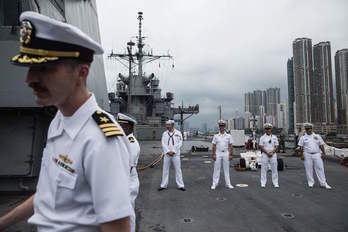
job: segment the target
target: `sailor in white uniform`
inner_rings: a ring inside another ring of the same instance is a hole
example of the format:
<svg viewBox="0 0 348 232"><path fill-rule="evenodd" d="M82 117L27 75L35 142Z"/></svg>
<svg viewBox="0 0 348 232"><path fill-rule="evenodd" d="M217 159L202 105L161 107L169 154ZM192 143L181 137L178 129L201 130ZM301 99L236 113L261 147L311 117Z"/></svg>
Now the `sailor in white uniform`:
<svg viewBox="0 0 348 232"><path fill-rule="evenodd" d="M276 188L279 188L278 177L278 169L277 156L276 152L279 146L278 139L275 135L272 135L272 124L268 123L264 124L265 133L260 139L259 146L261 150L262 154L261 161L261 186L263 189L266 185L267 179L267 175L268 165L269 163L271 167L272 177L273 186Z"/></svg>
<svg viewBox="0 0 348 232"><path fill-rule="evenodd" d="M232 137L231 135L226 133L225 128L226 123L223 119L218 121L219 129L219 133L215 134L213 138L212 145L213 143L213 158L214 162L213 181L211 188L213 190L218 186L220 174L221 164L223 167L225 180L225 184L227 188L231 189L235 188L231 185L230 180L230 174L229 170L230 160L232 160L233 156L233 148L232 144L233 142Z"/></svg>
<svg viewBox="0 0 348 232"><path fill-rule="evenodd" d="M86 83L92 60L94 54L102 54L103 50L100 45L77 28L34 12L23 12L20 17L21 26L20 33L20 53L11 59L12 63L29 67L25 82L33 89L37 104L43 106L56 106L58 110L49 127L46 144L43 153L39 178L36 193L23 203L7 214L0 218L0 230L20 221L29 218L28 222L36 225L38 231L66 231L83 232L130 231L130 217L133 213L129 193L129 166L128 139L121 128L112 116L103 111L97 104L95 96L88 91Z"/></svg>
<svg viewBox="0 0 348 232"><path fill-rule="evenodd" d="M175 129L173 120L169 120L166 122L167 130L163 133L161 141L162 145L162 149L164 156L163 164L162 181L160 187L157 191L161 191L166 189L168 185L169 171L172 162L173 163L175 171L176 178L176 182L178 187L180 191L185 191L181 168L180 153L180 149L183 143L183 138L181 132Z"/></svg>
<svg viewBox="0 0 348 232"><path fill-rule="evenodd" d="M134 132L134 128L137 123L135 119L131 118L131 117L121 113L117 113L117 122L120 124L129 140L130 146L130 164L129 162L130 168L130 196L133 209L135 209L135 201L137 197L139 190L139 182L137 170L136 168L137 166L140 153L140 147L139 143L133 133ZM135 232L136 226L136 219L135 214L131 215L130 219L131 223L131 232Z"/></svg>
<svg viewBox="0 0 348 232"><path fill-rule="evenodd" d="M311 189L314 185L313 166L316 173L320 186L327 189L331 189L331 186L328 185L326 181L324 169L323 159L325 159L325 155L324 142L320 135L313 133L312 129L313 125L309 123L305 123L304 127L306 132L300 139L298 144L300 147L301 155L301 159L304 160L304 163L308 185ZM323 154L320 154L320 149Z"/></svg>

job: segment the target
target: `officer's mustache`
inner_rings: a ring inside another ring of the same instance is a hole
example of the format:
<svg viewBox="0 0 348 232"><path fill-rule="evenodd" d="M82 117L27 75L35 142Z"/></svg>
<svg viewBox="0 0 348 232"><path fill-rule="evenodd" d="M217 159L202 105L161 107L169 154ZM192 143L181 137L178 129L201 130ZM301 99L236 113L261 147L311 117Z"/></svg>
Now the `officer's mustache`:
<svg viewBox="0 0 348 232"><path fill-rule="evenodd" d="M42 86L41 86L39 82L32 82L34 83L30 83L28 86L34 90L36 92L41 92L48 91L48 89Z"/></svg>

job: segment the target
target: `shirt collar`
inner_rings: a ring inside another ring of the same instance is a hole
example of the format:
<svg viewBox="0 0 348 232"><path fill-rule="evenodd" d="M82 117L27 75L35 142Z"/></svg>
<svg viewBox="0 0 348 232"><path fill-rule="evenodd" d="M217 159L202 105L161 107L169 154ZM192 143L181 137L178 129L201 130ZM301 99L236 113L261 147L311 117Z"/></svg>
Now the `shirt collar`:
<svg viewBox="0 0 348 232"><path fill-rule="evenodd" d="M310 134L305 133L305 135L310 137L315 135L313 131L312 134L308 135Z"/></svg>
<svg viewBox="0 0 348 232"><path fill-rule="evenodd" d="M227 133L226 132L225 130L224 133L221 133L219 130L219 135L223 136Z"/></svg>
<svg viewBox="0 0 348 232"><path fill-rule="evenodd" d="M59 110L54 120L56 122L51 126L53 130L50 130L48 135L48 139L58 136L65 130L71 139L74 139L83 126L90 117L96 110L100 110L100 108L97 104L95 97L93 93L90 93L90 96L85 103L83 103L73 115L69 117L64 117L62 113Z"/></svg>

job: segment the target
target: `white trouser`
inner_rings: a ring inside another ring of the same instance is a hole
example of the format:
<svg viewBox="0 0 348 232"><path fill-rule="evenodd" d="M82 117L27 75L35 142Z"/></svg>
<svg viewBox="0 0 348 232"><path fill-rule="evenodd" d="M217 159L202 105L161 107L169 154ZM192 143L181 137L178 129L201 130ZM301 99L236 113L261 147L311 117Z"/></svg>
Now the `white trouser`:
<svg viewBox="0 0 348 232"><path fill-rule="evenodd" d="M160 186L163 188L167 188L168 185L169 171L171 164L172 163L173 163L175 171L176 179L177 186L180 188L184 187L184 185L181 168L180 154L176 154L173 156L172 157L166 154L164 155L163 166L162 177L162 181Z"/></svg>
<svg viewBox="0 0 348 232"><path fill-rule="evenodd" d="M130 217L131 227L131 232L135 232L136 225L135 206L135 201L137 197L139 190L139 182L138 175L136 169L136 167L133 167L130 174L130 197L132 206L134 210L134 215L133 213Z"/></svg>
<svg viewBox="0 0 348 232"><path fill-rule="evenodd" d="M230 180L229 166L230 162L229 157L229 153L227 152L223 152L225 153L217 154L216 155L216 160L214 163L213 181L213 185L217 186L219 182L221 165L222 163L223 167L225 180L225 185L227 186L231 185Z"/></svg>
<svg viewBox="0 0 348 232"><path fill-rule="evenodd" d="M321 154L319 153L314 154L304 153L304 159L305 157L304 164L306 172L307 180L307 181L310 186L314 185L313 170L313 163L314 165L314 169L316 173L318 179L321 186L325 186L327 184L325 176L324 169L323 161L321 157Z"/></svg>
<svg viewBox="0 0 348 232"><path fill-rule="evenodd" d="M271 158L266 155L267 154L262 154L261 163L261 184L262 186L266 185L267 181L267 177L268 165L269 163L271 167L272 176L272 179L273 185L278 185L278 171L277 156L275 153Z"/></svg>

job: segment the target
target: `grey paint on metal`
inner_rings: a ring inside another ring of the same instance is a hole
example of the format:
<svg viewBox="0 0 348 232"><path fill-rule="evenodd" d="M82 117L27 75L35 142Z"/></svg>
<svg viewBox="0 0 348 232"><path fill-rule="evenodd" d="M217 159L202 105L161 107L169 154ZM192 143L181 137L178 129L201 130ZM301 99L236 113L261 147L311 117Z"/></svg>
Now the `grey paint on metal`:
<svg viewBox="0 0 348 232"><path fill-rule="evenodd" d="M0 148L6 151L11 151L11 153L0 156L0 175L28 175L30 172L30 166L29 161L32 154L32 141L28 138L32 137L34 125L34 117L31 115L22 115L20 114L16 115L10 113L2 112L1 117L0 126L2 133L0 133Z"/></svg>
<svg viewBox="0 0 348 232"><path fill-rule="evenodd" d="M34 100L34 97L30 88L28 88L25 82L25 76L28 68L11 65L9 61L11 57L18 53L18 49L19 45L18 41L6 40L8 41L0 41L0 50L3 52L0 56L1 73L0 84L0 107L38 107Z"/></svg>
<svg viewBox="0 0 348 232"><path fill-rule="evenodd" d="M0 16L0 48L2 52L0 56L0 64L2 75L0 79L0 147L2 148L0 154L0 191L16 191L27 190L34 191L39 173L43 148L46 142L46 137L49 124L55 112L46 108L39 107L35 102L31 89L26 86L25 79L27 68L12 65L9 61L12 56L18 53L19 44L18 39L19 28L18 25L10 26L2 25L4 21ZM64 12L50 1L42 0L29 0L25 1L19 1L18 8L12 6L13 14L18 14L22 11L33 10L61 21L66 21L78 27L97 41L100 42L99 28L95 1L71 0L67 0L58 5L66 7ZM109 110L109 101L107 96L107 92L103 60L101 56L96 56L92 65L88 79L88 87L95 95L99 105L106 110ZM7 10L7 3L14 3L9 1L2 1L0 4L0 12Z"/></svg>
<svg viewBox="0 0 348 232"><path fill-rule="evenodd" d="M136 128L135 135L139 140L160 140L162 136L163 132L167 129L165 127L159 126L155 127L155 126L142 125L138 125Z"/></svg>
<svg viewBox="0 0 348 232"><path fill-rule="evenodd" d="M41 156L46 139L46 134L50 121L54 115L54 112L49 113L46 108L42 109L34 108L4 108L0 110L0 126L1 130L0 137L0 145L1 149L0 162L0 177L11 177L9 176L18 177L33 177L38 176L41 162Z"/></svg>
<svg viewBox="0 0 348 232"><path fill-rule="evenodd" d="M78 27L96 41L101 43L98 20L96 4L96 0L87 1L65 0L65 15L67 22ZM95 94L98 104L104 109L108 111L110 109L108 97L107 93L107 89L105 73L103 59L102 55L97 55L99 56L94 56L94 58L87 81L88 89Z"/></svg>
<svg viewBox="0 0 348 232"><path fill-rule="evenodd" d="M0 78L0 107L38 107L35 102L31 90L25 85L24 78L27 70L26 68L14 66L9 63L11 57L18 53L19 44L18 39L18 26L13 28L9 26L0 26L0 48L2 52L0 59L0 64L2 68L2 76L8 78ZM83 31L97 41L100 42L99 28L95 1L77 1L75 0L65 1L65 17L61 15L57 9L50 1L42 0L37 0L39 7L30 0L30 4L25 4L28 8L22 8L23 11L31 10L34 11L39 11L43 14L61 21L65 21L80 28ZM90 90L92 92L96 95L97 102L104 110L110 110L107 92L105 73L103 61L103 57L99 55L94 58L87 83Z"/></svg>

